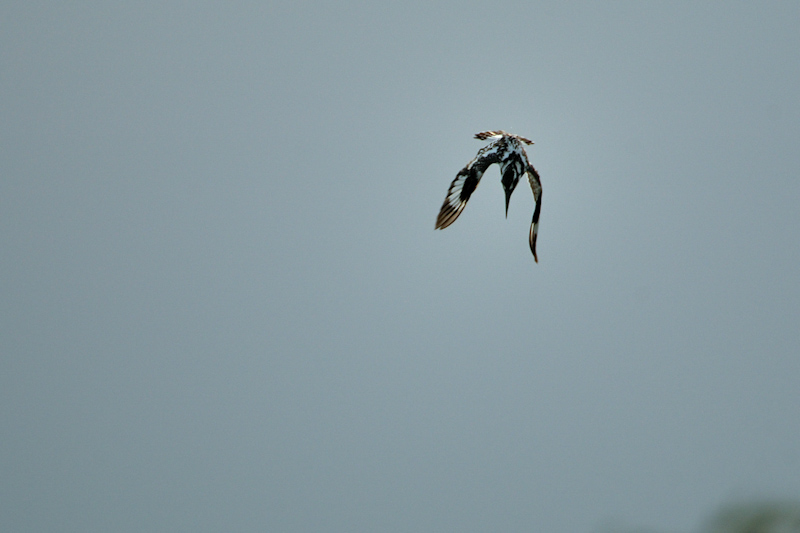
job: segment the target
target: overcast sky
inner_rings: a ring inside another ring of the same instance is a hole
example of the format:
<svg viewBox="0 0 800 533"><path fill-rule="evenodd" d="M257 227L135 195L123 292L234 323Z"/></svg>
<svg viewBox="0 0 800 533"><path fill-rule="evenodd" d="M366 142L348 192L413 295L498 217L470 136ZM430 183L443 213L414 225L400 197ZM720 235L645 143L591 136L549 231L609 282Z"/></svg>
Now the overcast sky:
<svg viewBox="0 0 800 533"><path fill-rule="evenodd" d="M0 531L592 532L611 524L689 533L725 502L800 496L800 5L796 2L405 2L7 2L0 13ZM483 145L473 133L501 128L537 141L528 151L544 187L536 265L526 243L534 199L524 181L512 198L507 220L497 166L489 169L462 216L445 231L434 231L435 218L453 177Z"/></svg>

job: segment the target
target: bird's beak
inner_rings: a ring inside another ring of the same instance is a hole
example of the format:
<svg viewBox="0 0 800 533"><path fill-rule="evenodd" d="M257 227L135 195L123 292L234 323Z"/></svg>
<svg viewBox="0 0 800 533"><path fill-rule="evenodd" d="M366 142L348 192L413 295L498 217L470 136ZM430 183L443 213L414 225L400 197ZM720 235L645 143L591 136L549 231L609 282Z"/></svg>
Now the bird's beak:
<svg viewBox="0 0 800 533"><path fill-rule="evenodd" d="M506 219L507 217L508 211L511 194L513 193L513 189L505 189L505 205Z"/></svg>

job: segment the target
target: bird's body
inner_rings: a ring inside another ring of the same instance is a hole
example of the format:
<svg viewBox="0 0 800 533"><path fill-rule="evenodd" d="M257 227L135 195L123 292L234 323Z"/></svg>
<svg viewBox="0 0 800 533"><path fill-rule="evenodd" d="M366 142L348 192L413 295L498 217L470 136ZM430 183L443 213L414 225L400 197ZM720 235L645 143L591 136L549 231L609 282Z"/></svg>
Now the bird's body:
<svg viewBox="0 0 800 533"><path fill-rule="evenodd" d="M474 138L481 140L491 140L492 142L480 150L474 159L469 162L457 175L451 184L436 221L436 229L444 229L454 222L461 213L484 173L489 166L496 163L500 165L501 180L505 193L507 215L510 198L522 175L526 174L535 199L535 208L529 235L529 245L537 263L536 244L539 216L541 208L541 185L538 173L529 162L523 144L533 145L533 142L525 138L500 130L477 133Z"/></svg>

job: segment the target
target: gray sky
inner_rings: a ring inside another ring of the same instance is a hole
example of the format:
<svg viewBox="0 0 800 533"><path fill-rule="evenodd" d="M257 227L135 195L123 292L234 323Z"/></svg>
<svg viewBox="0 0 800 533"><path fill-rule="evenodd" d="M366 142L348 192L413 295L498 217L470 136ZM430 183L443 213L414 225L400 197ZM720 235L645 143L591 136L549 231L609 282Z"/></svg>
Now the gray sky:
<svg viewBox="0 0 800 533"><path fill-rule="evenodd" d="M626 3L430 2L412 0L383 5L366 2L217 3L197 2L11 2L0 8L0 512L2 531L545 531L590 532L611 523L690 532L721 504L734 500L796 497L800 492L800 181L800 3ZM497 167L490 169L458 222L434 232L434 220L452 178L482 145L472 134L501 128L536 140L528 155L541 174L544 190L537 265L526 246L533 199L524 182L512 199L507 221Z"/></svg>

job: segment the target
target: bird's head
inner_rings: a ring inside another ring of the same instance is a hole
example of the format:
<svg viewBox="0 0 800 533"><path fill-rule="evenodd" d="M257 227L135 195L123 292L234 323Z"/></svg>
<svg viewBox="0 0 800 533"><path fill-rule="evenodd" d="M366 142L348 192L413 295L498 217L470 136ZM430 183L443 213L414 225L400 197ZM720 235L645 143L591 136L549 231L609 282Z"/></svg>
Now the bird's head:
<svg viewBox="0 0 800 533"><path fill-rule="evenodd" d="M519 176L513 176L511 180L506 180L504 175L502 182L505 194L505 205L506 219L507 217L508 209L511 196L517 185L519 181Z"/></svg>

